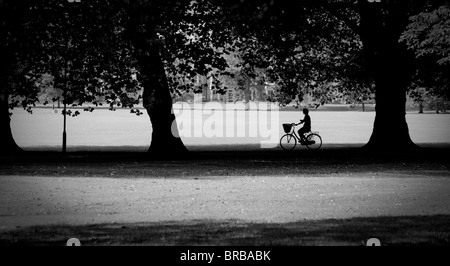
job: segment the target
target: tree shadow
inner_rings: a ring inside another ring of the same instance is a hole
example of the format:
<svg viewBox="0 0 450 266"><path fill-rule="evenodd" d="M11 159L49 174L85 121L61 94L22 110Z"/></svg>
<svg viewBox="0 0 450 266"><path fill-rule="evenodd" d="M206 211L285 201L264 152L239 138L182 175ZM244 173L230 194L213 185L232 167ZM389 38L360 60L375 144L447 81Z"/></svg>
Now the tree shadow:
<svg viewBox="0 0 450 266"><path fill-rule="evenodd" d="M414 245L442 246L450 244L450 216L446 215L436 216L382 217L358 218L339 220L302 221L291 223L280 224L274 223L253 223L233 220L219 221L200 220L196 221L125 224L105 224L81 226L71 226L61 225L28 227L0 233L0 246L22 246L37 245L64 246L69 238L78 238L83 245L89 246L94 245L135 245L158 246L330 246L365 246L368 239L375 238L379 239L384 246L409 246Z"/></svg>
<svg viewBox="0 0 450 266"><path fill-rule="evenodd" d="M188 156L173 159L167 158L149 157L146 152L104 151L82 151L63 154L58 152L38 151L30 151L20 155L13 155L0 158L0 175L50 176L101 177L109 176L122 177L171 177L175 178L183 176L189 178L193 176L276 176L284 175L319 176L334 174L354 174L372 172L402 172L415 177L425 171L433 171L439 176L450 176L450 163L448 159L450 154L450 148L444 145L428 146L419 152L392 152L368 151L357 146L337 146L328 147L316 152L305 150L298 150L291 152L286 152L279 149L268 149L220 150L216 151L212 149L191 151Z"/></svg>

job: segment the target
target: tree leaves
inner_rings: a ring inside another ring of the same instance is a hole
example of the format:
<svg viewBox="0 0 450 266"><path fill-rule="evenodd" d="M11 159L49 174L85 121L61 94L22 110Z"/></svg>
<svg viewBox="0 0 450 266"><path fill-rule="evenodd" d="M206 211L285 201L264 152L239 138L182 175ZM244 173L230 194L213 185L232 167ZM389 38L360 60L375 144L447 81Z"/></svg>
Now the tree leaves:
<svg viewBox="0 0 450 266"><path fill-rule="evenodd" d="M405 43L414 54L416 58L415 65L416 65L415 80L412 86L412 95L421 100L426 94L425 92L414 93L422 88L428 88L432 95L450 98L450 6L444 5L430 11L423 12L411 17L409 25L402 35L400 41Z"/></svg>
<svg viewBox="0 0 450 266"><path fill-rule="evenodd" d="M30 5L26 18L21 43L13 89L13 105L31 106L40 99L48 102L60 99L71 105L89 104L95 107L105 104L113 110L117 107L130 108L134 114L140 114L135 107L140 103L142 89L139 82L140 69L136 63L134 48L129 41L131 32L126 30L131 20L135 20L132 10L141 9L146 21L156 28L158 38L148 40L159 44L173 98L190 91L201 92L209 79L213 89L220 93L225 93L227 89L246 90L248 85L259 86L269 83L276 85L271 99L285 103L290 100L299 100L309 93L319 102L328 102L334 97L366 99L373 93L373 81L366 71L362 43L355 30L358 26L359 19L355 4L351 1L304 1L300 3L284 3L280 1L231 1L209 0L187 1L162 0L150 1L94 0L72 5L63 0L46 1L39 0ZM418 58L429 65L435 62L442 73L450 60L448 48L448 7L442 7L434 12L415 16L403 39L415 51ZM53 78L51 83L42 82L48 74ZM437 81L447 82L442 74ZM135 30L149 30L144 27ZM429 73L423 68L421 73Z"/></svg>
<svg viewBox="0 0 450 266"><path fill-rule="evenodd" d="M36 1L32 3L24 24L24 35L20 43L20 51L16 56L26 75L17 75L14 82L21 90L13 91L12 96L17 95L29 100L21 104L30 107L38 101L37 97L32 97L38 90L45 102L58 99L73 107L80 106L86 103L98 106L100 101L104 101L111 106L120 105L126 107L132 107L139 103L139 94L141 89L136 78L136 67L132 55L132 48L126 40L119 10L112 8L106 0L85 1L81 3L72 5L62 0L56 1ZM48 83L42 83L43 78L49 76L53 79L50 87ZM27 81L19 83L21 79Z"/></svg>
<svg viewBox="0 0 450 266"><path fill-rule="evenodd" d="M418 59L429 56L435 57L437 64L443 66L450 64L450 6L442 6L431 12L423 12L417 15L411 17L411 22L408 26L407 30L403 33L400 41L405 41L409 48L414 51Z"/></svg>
<svg viewBox="0 0 450 266"><path fill-rule="evenodd" d="M357 11L352 10L354 3L340 2L338 12L341 16L337 17L336 12L330 13L328 9L323 6L333 7L337 4L332 1L311 2L307 1L301 4L286 4L281 1L247 1L233 6L233 18L237 21L234 25L236 53L242 62L239 70L241 76L258 79L278 85L272 98L283 105L294 100L302 100L304 95L309 94L318 101L324 103L330 101L336 94L330 85L339 82L341 91L353 91L355 86L350 86L349 80L354 78L354 83L360 83L361 87L371 87L371 80L359 78L362 66L349 68L357 62L353 59L362 54L362 44L357 34L347 23L358 21ZM340 20L342 16L346 17L346 21Z"/></svg>

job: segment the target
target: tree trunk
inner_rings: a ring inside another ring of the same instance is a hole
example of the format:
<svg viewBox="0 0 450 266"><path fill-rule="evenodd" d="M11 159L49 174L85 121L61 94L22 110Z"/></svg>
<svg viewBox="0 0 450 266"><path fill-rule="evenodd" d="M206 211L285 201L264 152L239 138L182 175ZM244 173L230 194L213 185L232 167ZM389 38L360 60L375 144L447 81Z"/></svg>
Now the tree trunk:
<svg viewBox="0 0 450 266"><path fill-rule="evenodd" d="M11 77L15 74L17 69L16 60L16 51L18 47L19 40L22 35L22 20L29 4L28 1L0 1L0 83L0 142L0 155L10 155L10 154L22 152L22 150L15 142L11 129L11 120L9 106L10 89L11 85L9 81Z"/></svg>
<svg viewBox="0 0 450 266"><path fill-rule="evenodd" d="M385 6L378 3L370 3L367 1L360 1L361 27L361 38L364 46L364 50L368 65L369 70L373 73L375 81L376 89L375 95L376 99L376 116L372 135L368 143L365 147L369 149L384 150L389 151L398 150L413 149L418 147L412 142L409 132L409 130L406 120L406 92L411 80L411 71L408 67L408 59L406 47L399 43L399 38L408 21L408 16L405 7L401 1L392 1Z"/></svg>
<svg viewBox="0 0 450 266"><path fill-rule="evenodd" d="M423 114L424 112L423 101L421 101L423 100L419 101L419 114Z"/></svg>
<svg viewBox="0 0 450 266"><path fill-rule="evenodd" d="M13 137L10 124L11 119L9 113L8 96L4 94L0 94L0 136L1 140L0 151L0 155L8 155L21 152L22 151L16 143Z"/></svg>
<svg viewBox="0 0 450 266"><path fill-rule="evenodd" d="M436 107L435 105L436 114L440 114L440 109L439 107L440 103L439 105L439 100L436 96L435 98L435 103Z"/></svg>
<svg viewBox="0 0 450 266"><path fill-rule="evenodd" d="M160 44L156 32L155 24L152 22L151 13L148 9L141 8L137 8L134 13L134 17L131 18L134 23L130 24L131 39L135 48L136 59L140 68L140 74L138 78L144 87L143 96L143 104L146 109L151 121L153 131L149 150L149 154L158 158L165 157L174 157L184 155L187 151L179 135L176 118L173 112L173 108L172 99L163 62L160 53Z"/></svg>
<svg viewBox="0 0 450 266"><path fill-rule="evenodd" d="M140 77L144 86L143 99L143 104L147 111L151 121L153 131L151 144L149 152L154 155L162 155L166 156L177 155L188 152L179 135L176 118L173 112L172 98L170 92L163 63L159 54L159 50L154 47L149 49L148 56L142 56L137 59L141 69L141 73Z"/></svg>
<svg viewBox="0 0 450 266"><path fill-rule="evenodd" d="M396 72L394 67L391 73L386 72L381 74L376 80L376 114L373 132L368 144L367 143L366 148L373 149L390 151L397 150L402 150L416 148L410 137L409 130L406 120L406 86L400 82L398 77L399 71Z"/></svg>

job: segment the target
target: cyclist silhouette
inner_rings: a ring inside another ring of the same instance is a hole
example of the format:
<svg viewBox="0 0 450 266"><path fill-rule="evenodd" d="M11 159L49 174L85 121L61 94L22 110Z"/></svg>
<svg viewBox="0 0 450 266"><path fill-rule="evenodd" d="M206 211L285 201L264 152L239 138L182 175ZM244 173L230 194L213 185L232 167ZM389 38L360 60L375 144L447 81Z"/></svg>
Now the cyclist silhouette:
<svg viewBox="0 0 450 266"><path fill-rule="evenodd" d="M305 108L303 111L303 113L305 116L303 120L301 120L299 124L296 124L296 126L298 126L302 124L304 124L304 126L300 129L298 131L299 137L300 135L301 141L302 143L306 142L306 140L304 134L310 132L311 130L311 119L309 115L309 110Z"/></svg>

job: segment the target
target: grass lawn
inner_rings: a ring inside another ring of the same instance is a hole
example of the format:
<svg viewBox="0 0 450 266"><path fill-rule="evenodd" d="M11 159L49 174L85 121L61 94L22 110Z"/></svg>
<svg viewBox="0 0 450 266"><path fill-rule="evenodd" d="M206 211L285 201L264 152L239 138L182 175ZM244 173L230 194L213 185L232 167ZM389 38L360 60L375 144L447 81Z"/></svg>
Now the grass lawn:
<svg viewBox="0 0 450 266"><path fill-rule="evenodd" d="M417 153L367 152L359 148L370 138L374 116L374 112L334 111L315 111L311 113L314 131L320 131L325 145L319 152L311 153L303 147L291 153L284 152L277 148L261 149L258 144L265 138L248 136L229 138L224 137L182 138L192 152L189 157L176 160L165 160L147 157L145 152L150 144L151 126L146 116L136 117L121 109L114 113L104 110L100 110L69 119L69 154L62 156L59 152L61 147L62 115L52 113L50 109L36 109L33 116L17 109L13 114L12 129L16 140L28 153L3 157L0 161L0 245L64 245L69 238L79 238L83 245L243 245L247 246L272 245L288 246L305 245L364 245L368 238L379 238L384 245L448 245L450 228L450 115L408 113L407 117L413 141L426 148ZM303 116L297 111L283 111L277 118L277 131L281 135L281 123L298 121ZM255 123L249 113L236 113L234 119L246 122L246 135ZM202 120L192 124L203 128L212 114L205 112ZM224 123L228 121L225 113L215 113L224 117ZM179 117L179 124L187 122ZM395 145L395 140L387 146Z"/></svg>
<svg viewBox="0 0 450 266"><path fill-rule="evenodd" d="M230 145L258 145L263 141L272 142L276 145L283 134L282 123L298 122L304 115L299 111L285 111L274 114L270 113L257 115L239 110L234 113L218 111L212 113L206 110L199 119L186 120L194 116L193 113L178 114L177 122L182 131L182 139L187 146L194 147ZM119 110L112 112L105 110L97 110L92 113L83 113L78 117L68 119L68 150L75 149L80 150L80 147L128 147L133 151L145 151L150 144L152 128L147 115L139 117L131 114L126 110ZM325 144L358 144L367 143L371 135L375 116L375 112L331 111L311 111L313 131L319 131ZM31 115L22 110L15 110L12 119L12 131L18 145L28 150L45 147L53 151L61 150L63 118L60 113L54 114L51 109L38 109ZM450 143L450 115L429 113L420 115L414 112L407 114L411 137L417 144L434 143ZM211 118L223 129L218 130L222 135L207 136ZM261 133L264 128L272 129L269 136ZM395 145L395 140L388 145ZM198 132L201 137L195 137Z"/></svg>
<svg viewBox="0 0 450 266"><path fill-rule="evenodd" d="M449 148L438 146L417 153L368 153L356 148L330 147L316 153L300 150L293 153L286 153L275 150L219 151L195 151L190 158L175 160L151 160L142 153L126 152L75 152L63 157L58 153L38 152L2 158L0 165L0 226L8 226L0 231L0 245L63 245L69 238L78 237L84 245L242 245L246 246L273 245L364 245L368 238L379 238L384 245L448 245L450 228L449 181L450 173ZM78 218L66 224L70 217Z"/></svg>

